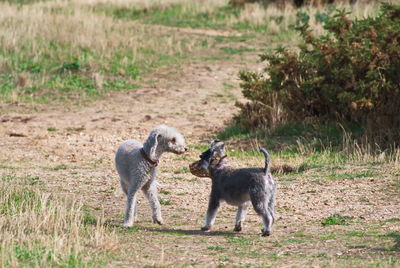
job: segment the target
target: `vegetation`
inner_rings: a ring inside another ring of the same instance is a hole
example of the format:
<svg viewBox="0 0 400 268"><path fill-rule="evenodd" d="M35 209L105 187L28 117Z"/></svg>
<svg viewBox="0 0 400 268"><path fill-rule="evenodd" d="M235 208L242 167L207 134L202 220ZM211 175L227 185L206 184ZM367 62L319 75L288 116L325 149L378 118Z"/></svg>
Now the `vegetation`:
<svg viewBox="0 0 400 268"><path fill-rule="evenodd" d="M167 64L173 64L198 49L206 49L201 44L201 40L180 38L178 34L172 32L166 36L162 31L150 31L142 25L132 24L124 21L114 20L95 13L94 8L79 2L71 3L67 1L56 2L50 1L38 4L19 3L27 5L11 4L0 2L0 23L1 27L0 36L0 100L9 102L24 101L36 101L47 102L53 100L75 99L76 100L99 96L109 91L124 90L131 90L137 88L141 76L153 68ZM42 25L52 25L45 32ZM13 31L13 35L8 34Z"/></svg>
<svg viewBox="0 0 400 268"><path fill-rule="evenodd" d="M285 6L289 5L297 7L300 7L306 5L312 5L319 6L337 4L354 4L358 2L369 3L367 2L372 3L377 2L377 0L231 0L229 1L230 5L237 7L244 7L245 5L246 4L258 2L266 6L273 4L281 6Z"/></svg>
<svg viewBox="0 0 400 268"><path fill-rule="evenodd" d="M112 232L108 231L101 219L97 219L84 210L82 205L65 200L56 199L51 195L41 191L37 188L39 177L29 177L1 176L0 181L0 230L2 234L0 238L0 266L5 267L76 267L97 266L110 256L116 248L117 242L113 236Z"/></svg>
<svg viewBox="0 0 400 268"><path fill-rule="evenodd" d="M62 1L11 0L0 2L1 11L0 20L1 29L0 34L0 100L11 102L23 102L36 101L47 102L54 100L74 99L79 100L89 97L98 97L107 92L119 90L131 90L138 87L144 74L157 67L168 64L176 64L202 51L207 51L218 42L225 41L223 36L218 36L214 39L194 34L191 38L183 37L172 30L155 28L150 31L144 24L151 24L189 28L204 28L232 30L245 34L252 33L268 33L276 40L285 41L295 39L294 32L290 27L296 20L296 11L280 9L276 7L265 9L260 5L242 9L229 6L225 0L209 1L200 4L193 1L177 0L163 4L156 1L131 1L114 3L99 1ZM319 31L323 28L318 18L319 12L317 8L306 8L311 17L309 22ZM238 48L220 48L229 55L236 54L252 50L246 47ZM358 15L373 12L374 9L357 8ZM46 31L42 30L42 25L53 25ZM130 23L135 20L141 24Z"/></svg>
<svg viewBox="0 0 400 268"><path fill-rule="evenodd" d="M267 120L255 117L267 107L265 103L250 104L254 121L241 119L243 124L224 125L237 111L234 107L235 100L243 99L236 75L242 67L258 68L257 55L268 50L285 64L284 53L292 53L294 61L321 53L312 43L303 42L294 25L317 44L323 35L337 42L338 38L330 29L346 18L353 23L346 35L361 21L370 26L374 20L389 21L390 17L381 19L375 4L344 5L352 14L336 13L333 6L306 5L299 8L270 4L253 3L240 7L229 6L229 0L120 0L115 1L93 0L0 0L0 132L2 149L0 164L0 267L187 267L262 267L266 266L367 267L399 267L400 151L372 153L373 142L355 143L352 138L362 136L366 127L343 116L322 115L319 121L310 115L303 120L290 120L277 91L270 98L279 108ZM278 185L276 217L272 235L267 238L260 237L261 220L250 206L242 233L232 231L237 208L221 205L213 231L201 232L208 201L210 179L193 177L187 166L206 150L214 136L225 140L229 164L233 167L261 167L265 159L258 149L264 145L271 155L271 171ZM114 166L113 153L121 141L130 138L143 140L151 127L162 122L173 125L184 134L190 149L185 155L166 154L160 162L157 178L164 225L153 224L151 211L144 194L138 193L138 219L133 228L121 228L124 214L125 196L121 190ZM315 66L323 67L316 57L311 57ZM262 88L267 77L265 73L258 86ZM312 80L307 85L310 90L317 87ZM276 118L273 128L263 128ZM344 46L343 57L350 52ZM89 105L78 105L83 101L90 101ZM390 30L375 28L385 34ZM376 19L361 20L368 15ZM108 93L117 90L133 92ZM274 52L281 45L288 47ZM336 76L326 76L339 82Z"/></svg>
<svg viewBox="0 0 400 268"><path fill-rule="evenodd" d="M309 27L307 17L300 17L296 27L300 32L305 44L299 46L299 54L280 46L272 52L263 54L260 59L269 62L265 70L269 75L252 72L241 72L243 95L254 102L246 104L239 104L243 113L237 118L237 122L247 128L271 127L287 122L300 122L316 118L321 121L330 120L355 123L365 128L365 133L371 138L383 146L392 144L400 139L400 122L397 113L400 97L399 77L397 71L400 65L400 45L398 47L400 27L400 5L382 4L381 13L376 17L351 21L346 11L340 9L330 16L326 16L324 27L328 32L324 35L315 37Z"/></svg>

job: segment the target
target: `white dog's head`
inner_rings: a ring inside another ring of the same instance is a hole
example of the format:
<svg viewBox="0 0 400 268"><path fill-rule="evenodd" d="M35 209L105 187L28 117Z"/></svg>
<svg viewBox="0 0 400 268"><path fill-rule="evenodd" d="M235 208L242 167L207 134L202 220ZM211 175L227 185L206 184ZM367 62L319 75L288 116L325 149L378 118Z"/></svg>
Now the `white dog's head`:
<svg viewBox="0 0 400 268"><path fill-rule="evenodd" d="M174 128L163 125L159 125L152 130L146 143L150 146L150 155L155 154L155 152L171 152L176 154L180 154L184 153L188 151L188 147L186 145L184 137Z"/></svg>

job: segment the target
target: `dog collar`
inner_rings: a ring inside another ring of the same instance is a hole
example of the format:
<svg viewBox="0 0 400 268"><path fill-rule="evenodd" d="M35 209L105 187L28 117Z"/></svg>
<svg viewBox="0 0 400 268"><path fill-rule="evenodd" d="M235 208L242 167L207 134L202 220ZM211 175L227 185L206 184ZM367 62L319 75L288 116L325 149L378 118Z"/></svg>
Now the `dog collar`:
<svg viewBox="0 0 400 268"><path fill-rule="evenodd" d="M224 163L222 162L223 160L224 159L228 156L226 155L222 157L218 160L218 161L215 168L218 169L229 166L229 165L228 163Z"/></svg>
<svg viewBox="0 0 400 268"><path fill-rule="evenodd" d="M159 162L158 160L156 161L152 160L145 152L143 148L141 148L140 152L143 157L151 164L155 167L157 166Z"/></svg>
<svg viewBox="0 0 400 268"><path fill-rule="evenodd" d="M216 169L219 169L224 167L228 167L230 165L226 163L222 163L218 165L217 165Z"/></svg>

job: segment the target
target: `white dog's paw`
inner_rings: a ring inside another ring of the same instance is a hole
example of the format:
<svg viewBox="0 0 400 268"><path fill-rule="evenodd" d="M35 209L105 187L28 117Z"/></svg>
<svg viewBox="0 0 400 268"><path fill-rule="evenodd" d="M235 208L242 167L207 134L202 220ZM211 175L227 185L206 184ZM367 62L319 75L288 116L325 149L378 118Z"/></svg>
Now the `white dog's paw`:
<svg viewBox="0 0 400 268"><path fill-rule="evenodd" d="M129 223L125 222L126 223L123 223L122 227L125 228L131 228L133 225L133 223Z"/></svg>

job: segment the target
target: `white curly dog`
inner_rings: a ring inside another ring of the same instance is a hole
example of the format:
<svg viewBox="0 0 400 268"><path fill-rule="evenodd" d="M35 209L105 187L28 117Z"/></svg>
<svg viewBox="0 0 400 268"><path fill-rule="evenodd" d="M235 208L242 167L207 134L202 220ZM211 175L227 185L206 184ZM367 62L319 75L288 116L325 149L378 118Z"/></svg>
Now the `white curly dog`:
<svg viewBox="0 0 400 268"><path fill-rule="evenodd" d="M115 160L116 168L120 177L120 181L122 189L127 197L126 212L123 227L132 227L137 216L137 212L136 195L138 190L142 189L150 204L152 211L152 218L154 223L163 224L163 220L161 214L160 204L157 195L157 184L156 180L157 166L161 155L165 152L171 152L177 154L182 154L188 150L183 136L175 129L164 125L163 125L154 128L151 132L148 138L143 145L139 141L133 140L127 140L121 144L116 153Z"/></svg>

